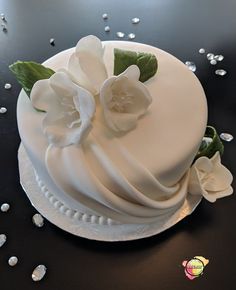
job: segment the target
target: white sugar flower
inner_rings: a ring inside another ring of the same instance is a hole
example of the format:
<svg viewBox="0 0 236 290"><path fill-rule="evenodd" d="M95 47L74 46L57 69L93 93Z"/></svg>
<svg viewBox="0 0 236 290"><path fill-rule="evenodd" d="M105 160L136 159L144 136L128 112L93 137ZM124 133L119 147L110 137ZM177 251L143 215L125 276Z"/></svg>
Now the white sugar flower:
<svg viewBox="0 0 236 290"><path fill-rule="evenodd" d="M98 37L90 35L81 39L80 39L76 46L75 52L70 56L68 63L67 71L74 82L86 89L90 91L94 95L98 95L99 91L102 84L107 77L107 73L105 65L103 59L104 49L102 43Z"/></svg>
<svg viewBox="0 0 236 290"><path fill-rule="evenodd" d="M35 83L31 92L31 97L32 103L35 108L47 112L42 123L44 133L47 137L50 143L58 147L64 147L73 144L80 144L90 131L91 127L91 120L95 111L95 102L91 93L84 89L73 83L68 75L63 72L57 72L50 77L50 79L40 80Z"/></svg>
<svg viewBox="0 0 236 290"><path fill-rule="evenodd" d="M206 199L211 202L215 202L219 198L227 196L233 193L233 190L231 186L232 181L233 177L229 170L221 164L221 161L219 152L216 152L214 156L210 159L204 156L197 159L190 169L190 174L189 187L188 189L191 194L202 195Z"/></svg>
<svg viewBox="0 0 236 290"><path fill-rule="evenodd" d="M139 67L135 65L131 65L124 72L117 76L113 76L105 81L101 88L100 93L100 102L103 109L104 117L107 124L111 129L118 132L122 131L124 132L133 129L136 125L138 118L144 114L147 110L152 101L151 95L145 85L139 81L140 73Z"/></svg>

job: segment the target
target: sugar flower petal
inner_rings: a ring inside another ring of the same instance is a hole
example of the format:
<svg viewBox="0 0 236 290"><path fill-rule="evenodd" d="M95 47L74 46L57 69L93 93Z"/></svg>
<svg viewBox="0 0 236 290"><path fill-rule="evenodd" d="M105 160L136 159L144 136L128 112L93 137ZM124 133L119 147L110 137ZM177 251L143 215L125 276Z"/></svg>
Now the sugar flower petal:
<svg viewBox="0 0 236 290"><path fill-rule="evenodd" d="M231 173L226 167L222 165L219 152L216 152L214 156L210 159L204 156L199 158L192 166L190 170L189 188L189 192L192 194L202 195L206 199L211 202L215 202L219 198L227 196L233 193L233 189L232 189L231 185L233 178Z"/></svg>
<svg viewBox="0 0 236 290"><path fill-rule="evenodd" d="M56 95L55 93L51 88L49 84L50 83L49 79L42 79L44 80L40 80L35 83L31 91L30 97L33 107L38 110L47 111L49 107L57 106L57 100L55 96Z"/></svg>
<svg viewBox="0 0 236 290"><path fill-rule="evenodd" d="M33 88L31 93L33 106L39 109L45 110L46 114L42 122L43 130L49 141L49 143L59 147L64 147L73 144L80 144L88 134L92 126L91 121L95 111L95 102L93 97L90 92L79 86L73 83L69 76L64 72L57 72L47 80L37 82Z"/></svg>
<svg viewBox="0 0 236 290"><path fill-rule="evenodd" d="M105 81L102 86L100 92L100 101L103 111L105 120L108 126L113 130L117 132L121 131L123 132L128 131L132 129L136 126L138 118L144 114L147 110L152 101L151 95L145 85L138 80L140 72L138 67L135 65L131 65L133 66L128 67L126 71L121 74L117 76L113 76Z"/></svg>
<svg viewBox="0 0 236 290"><path fill-rule="evenodd" d="M101 86L104 81L107 77L107 73L105 65L103 59L104 49L100 40L96 36L90 35L83 38L78 41L75 51L71 56L68 62L68 70L70 74L71 74L78 84L88 90L94 95L98 94Z"/></svg>
<svg viewBox="0 0 236 290"><path fill-rule="evenodd" d="M128 67L124 72L119 75L124 76L125 76L130 79L137 81L139 80L140 76L140 71L138 66L136 65L132 65Z"/></svg>

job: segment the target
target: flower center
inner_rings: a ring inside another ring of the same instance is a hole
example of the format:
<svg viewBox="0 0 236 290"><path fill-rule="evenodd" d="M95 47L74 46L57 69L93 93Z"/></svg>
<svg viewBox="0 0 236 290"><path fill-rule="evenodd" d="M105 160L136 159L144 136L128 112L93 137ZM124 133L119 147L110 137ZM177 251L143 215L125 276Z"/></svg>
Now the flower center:
<svg viewBox="0 0 236 290"><path fill-rule="evenodd" d="M109 109L117 112L122 113L126 112L128 107L132 104L133 104L133 96L128 94L129 93L119 92L115 92L113 95L111 100L108 105Z"/></svg>
<svg viewBox="0 0 236 290"><path fill-rule="evenodd" d="M73 103L67 98L63 98L61 104L62 105L64 109L63 114L66 126L71 129L71 128L75 127L79 127L81 125L81 121L79 112L76 109Z"/></svg>

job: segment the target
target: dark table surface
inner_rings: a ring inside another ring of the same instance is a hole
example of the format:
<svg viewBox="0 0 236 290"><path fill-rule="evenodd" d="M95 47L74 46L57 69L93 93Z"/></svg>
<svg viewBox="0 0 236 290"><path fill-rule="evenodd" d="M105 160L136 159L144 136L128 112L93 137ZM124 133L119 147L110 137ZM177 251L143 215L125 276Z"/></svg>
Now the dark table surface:
<svg viewBox="0 0 236 290"><path fill-rule="evenodd" d="M0 12L6 15L8 33L0 32L0 105L8 109L7 114L0 114L0 204L7 201L11 206L10 212L0 214L0 233L5 233L8 238L7 242L0 250L0 290L31 289L69 290L81 289L93 290L100 289L134 290L195 289L235 289L236 281L236 232L236 195L217 201L214 205L203 200L194 213L172 228L159 235L150 238L132 242L114 243L96 242L73 236L47 222L44 227L38 228L33 225L31 219L36 210L32 207L19 183L17 159L17 150L20 141L16 123L16 102L20 88L8 69L8 65L17 60L32 60L41 62L58 52L75 45L80 38L89 34L93 34L104 40L116 39L116 31L133 32L137 35L135 41L157 46L171 53L183 61L190 60L195 62L197 66L196 74L204 87L209 105L209 123L217 128L218 132L229 132L236 136L236 53L236 39L235 35L236 19L236 0L148 0L144 1L132 0L66 0L0 0ZM201 255L211 260L202 276L192 281L186 278L181 264L183 260L190 259L196 255ZM201 47L216 54L223 54L226 58L216 66L227 70L227 75L220 77L214 74L216 67L209 64L205 56L200 55L198 51ZM225 143L225 153L222 161L234 174L236 170L235 142ZM43 280L37 283L33 282L31 278L32 269L39 264L45 264L48 269L47 274ZM20 262L14 267L10 267L7 262L11 255L16 255ZM136 27L130 23L133 17L139 17L141 21ZM3 90L5 82L10 82L13 86L10 91ZM106 12L110 15L108 21L104 22L101 15ZM107 34L103 31L106 23L111 27L111 32ZM49 44L49 38L55 38L55 47Z"/></svg>

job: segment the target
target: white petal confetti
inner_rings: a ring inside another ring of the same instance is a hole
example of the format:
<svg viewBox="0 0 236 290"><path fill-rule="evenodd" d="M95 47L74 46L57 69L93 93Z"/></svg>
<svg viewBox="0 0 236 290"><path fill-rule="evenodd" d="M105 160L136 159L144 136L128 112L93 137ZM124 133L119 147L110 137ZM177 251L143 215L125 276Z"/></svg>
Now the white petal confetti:
<svg viewBox="0 0 236 290"><path fill-rule="evenodd" d="M1 206L1 210L2 212L6 212L10 209L10 205L7 203L3 203Z"/></svg>
<svg viewBox="0 0 236 290"><path fill-rule="evenodd" d="M0 248L4 245L7 239L6 235L4 234L0 234Z"/></svg>
<svg viewBox="0 0 236 290"><path fill-rule="evenodd" d="M9 83L6 83L4 86L4 87L6 90L10 90L12 87L13 86Z"/></svg>
<svg viewBox="0 0 236 290"><path fill-rule="evenodd" d="M110 32L110 27L109 26L105 26L104 30L106 31L104 32Z"/></svg>
<svg viewBox="0 0 236 290"><path fill-rule="evenodd" d="M196 67L195 63L190 61L186 61L185 64L189 69L190 70L193 72L195 72L196 71Z"/></svg>
<svg viewBox="0 0 236 290"><path fill-rule="evenodd" d="M205 53L205 49L204 48L200 48L199 51L200 54L204 54Z"/></svg>
<svg viewBox="0 0 236 290"><path fill-rule="evenodd" d="M42 227L44 224L44 219L41 214L40 214L36 213L38 214L33 215L32 220L34 224L38 227Z"/></svg>
<svg viewBox="0 0 236 290"><path fill-rule="evenodd" d="M216 75L223 76L227 74L227 71L226 71L222 69L217 69L215 72Z"/></svg>
<svg viewBox="0 0 236 290"><path fill-rule="evenodd" d="M125 34L126 33L120 32L118 32L116 33L117 37L122 38L124 38Z"/></svg>
<svg viewBox="0 0 236 290"><path fill-rule="evenodd" d="M132 23L134 24L138 24L140 21L141 20L137 17L136 17L132 19Z"/></svg>
<svg viewBox="0 0 236 290"><path fill-rule="evenodd" d="M228 133L221 133L220 136L221 139L227 142L231 142L233 139L234 138L233 135L232 135Z"/></svg>
<svg viewBox="0 0 236 290"><path fill-rule="evenodd" d="M9 258L8 263L10 266L15 266L18 262L18 258L15 256L13 256Z"/></svg>
<svg viewBox="0 0 236 290"><path fill-rule="evenodd" d="M133 39L136 37L134 33L130 33L129 35L128 33L128 39L132 40Z"/></svg>
<svg viewBox="0 0 236 290"><path fill-rule="evenodd" d="M45 265L39 265L33 270L32 277L33 281L39 281L45 276L46 272L47 269Z"/></svg>

